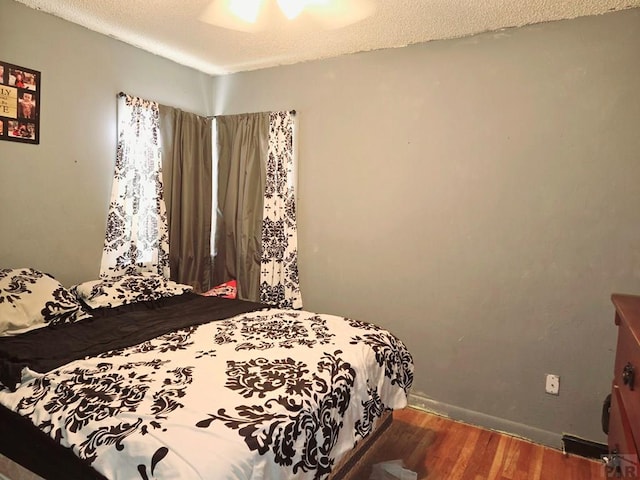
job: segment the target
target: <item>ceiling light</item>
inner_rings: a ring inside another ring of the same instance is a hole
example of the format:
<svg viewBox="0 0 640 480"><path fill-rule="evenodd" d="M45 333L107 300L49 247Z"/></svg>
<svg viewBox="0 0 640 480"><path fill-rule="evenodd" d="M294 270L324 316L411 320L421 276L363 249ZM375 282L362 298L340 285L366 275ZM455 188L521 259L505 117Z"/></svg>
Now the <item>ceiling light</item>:
<svg viewBox="0 0 640 480"><path fill-rule="evenodd" d="M289 20L293 20L295 18L303 11L305 7L307 2L304 0L277 0L278 5L283 13Z"/></svg>
<svg viewBox="0 0 640 480"><path fill-rule="evenodd" d="M304 22L310 21L310 25L326 29L341 28L359 21L371 15L375 10L375 0L210 0L208 5L201 15L200 20L213 25L227 29L245 32L257 32L263 30L276 30L293 24L291 20L304 17Z"/></svg>
<svg viewBox="0 0 640 480"><path fill-rule="evenodd" d="M255 23L257 20L262 0L229 0L229 10L238 18L249 23Z"/></svg>

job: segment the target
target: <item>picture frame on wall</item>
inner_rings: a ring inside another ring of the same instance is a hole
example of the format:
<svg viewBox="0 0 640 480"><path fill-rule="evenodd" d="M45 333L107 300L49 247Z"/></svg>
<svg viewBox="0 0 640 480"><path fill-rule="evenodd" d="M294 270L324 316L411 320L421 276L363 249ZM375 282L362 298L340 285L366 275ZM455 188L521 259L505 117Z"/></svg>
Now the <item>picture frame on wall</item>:
<svg viewBox="0 0 640 480"><path fill-rule="evenodd" d="M35 70L6 62L0 60L0 140L10 141L33 144L39 144L40 134L40 107L41 73Z"/></svg>

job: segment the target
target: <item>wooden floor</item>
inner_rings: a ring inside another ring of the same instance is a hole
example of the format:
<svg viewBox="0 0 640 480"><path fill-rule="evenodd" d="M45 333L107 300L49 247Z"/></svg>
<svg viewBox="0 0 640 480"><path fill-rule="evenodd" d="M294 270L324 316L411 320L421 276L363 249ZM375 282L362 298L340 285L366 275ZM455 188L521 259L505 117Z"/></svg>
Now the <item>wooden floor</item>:
<svg viewBox="0 0 640 480"><path fill-rule="evenodd" d="M461 423L414 409L408 408L394 413L394 423L359 461L344 480L365 480L370 478L372 465L381 462L402 459L406 468L418 473L418 480L518 480L522 479L561 480L585 480L606 478L602 463L577 456L565 455L560 451L548 448L506 435Z"/></svg>

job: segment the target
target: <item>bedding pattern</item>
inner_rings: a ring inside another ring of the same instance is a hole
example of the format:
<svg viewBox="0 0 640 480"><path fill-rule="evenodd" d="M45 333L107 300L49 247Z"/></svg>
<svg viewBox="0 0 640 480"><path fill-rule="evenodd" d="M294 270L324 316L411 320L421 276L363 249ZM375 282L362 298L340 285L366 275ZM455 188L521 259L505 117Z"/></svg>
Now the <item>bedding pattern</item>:
<svg viewBox="0 0 640 480"><path fill-rule="evenodd" d="M109 479L279 479L283 478L324 479L341 456L368 434L384 410L405 407L406 393L413 380L413 361L405 346L389 332L371 324L334 316L301 311L271 309L242 313L229 319L184 327L128 347L108 351L71 362L44 374L28 370L16 392L0 388L0 404L31 420L42 431L65 446Z"/></svg>

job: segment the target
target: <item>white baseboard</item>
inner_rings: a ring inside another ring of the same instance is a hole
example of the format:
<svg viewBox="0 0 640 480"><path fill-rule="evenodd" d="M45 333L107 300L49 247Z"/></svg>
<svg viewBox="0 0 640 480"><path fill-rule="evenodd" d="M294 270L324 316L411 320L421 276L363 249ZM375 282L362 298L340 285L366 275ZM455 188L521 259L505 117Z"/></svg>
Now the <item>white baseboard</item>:
<svg viewBox="0 0 640 480"><path fill-rule="evenodd" d="M444 416L455 420L518 437L543 445L558 449L562 449L562 435L497 417L439 402L417 394L410 393L408 398L409 406L422 410Z"/></svg>

